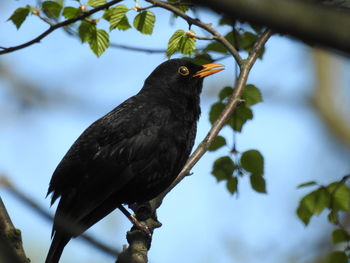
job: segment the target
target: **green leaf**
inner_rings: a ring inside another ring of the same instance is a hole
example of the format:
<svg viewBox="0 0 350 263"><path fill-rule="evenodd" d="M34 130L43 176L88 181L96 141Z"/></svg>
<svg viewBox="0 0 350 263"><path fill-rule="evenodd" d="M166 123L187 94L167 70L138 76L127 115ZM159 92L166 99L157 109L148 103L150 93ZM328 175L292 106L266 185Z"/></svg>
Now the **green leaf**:
<svg viewBox="0 0 350 263"><path fill-rule="evenodd" d="M263 174L264 172L264 159L260 152L256 150L251 150L244 152L241 157L240 162L242 166L246 171L250 172L256 176L259 176Z"/></svg>
<svg viewBox="0 0 350 263"><path fill-rule="evenodd" d="M240 48L241 48L249 52L250 50L251 52L252 48L257 40L258 40L258 36L250 32L244 32L241 36L240 34L239 42Z"/></svg>
<svg viewBox="0 0 350 263"><path fill-rule="evenodd" d="M297 212L298 217L303 221L305 225L309 225L308 224L313 214L307 207L305 203L306 202L301 201L299 204L299 205L296 212Z"/></svg>
<svg viewBox="0 0 350 263"><path fill-rule="evenodd" d="M59 16L62 9L62 5L57 2L53 1L46 1L42 3L42 8L45 14L50 18L57 18Z"/></svg>
<svg viewBox="0 0 350 263"><path fill-rule="evenodd" d="M331 198L330 194L328 190L322 187L312 192L311 192L303 197L300 202L297 211L297 213L299 217L306 225L308 224L311 217L315 214L320 214L322 211L330 206L330 202Z"/></svg>
<svg viewBox="0 0 350 263"><path fill-rule="evenodd" d="M214 62L213 61L212 57L209 54L205 53L201 53L196 55L192 58L190 57L188 57L186 59L191 61L196 64L201 65L206 64Z"/></svg>
<svg viewBox="0 0 350 263"><path fill-rule="evenodd" d="M219 158L214 162L212 171L211 172L216 178L218 182L223 180L227 180L232 177L232 175L234 171L236 168L236 166L232 160L229 156L225 156Z"/></svg>
<svg viewBox="0 0 350 263"><path fill-rule="evenodd" d="M130 9L128 8L124 5L119 5L117 6L109 9L104 12L103 18L107 20L110 24L110 31L111 31L116 28L123 30L129 29L131 27L126 16L126 14Z"/></svg>
<svg viewBox="0 0 350 263"><path fill-rule="evenodd" d="M89 42L94 36L96 34L96 30L97 30L95 25L91 23L86 21L82 21L78 29L78 31L80 38L83 43L85 42Z"/></svg>
<svg viewBox="0 0 350 263"><path fill-rule="evenodd" d="M218 118L221 113L225 107L225 104L221 102L216 102L218 103L214 103L211 107L209 115L209 120L212 125Z"/></svg>
<svg viewBox="0 0 350 263"><path fill-rule="evenodd" d="M262 96L260 90L253 85L252 84L248 84L244 90L242 96L242 98L245 102L245 106L248 107L263 101Z"/></svg>
<svg viewBox="0 0 350 263"><path fill-rule="evenodd" d="M89 41L90 47L91 49L98 57L102 55L104 52L109 46L109 35L105 30L101 29L97 30L96 30Z"/></svg>
<svg viewBox="0 0 350 263"><path fill-rule="evenodd" d="M203 50L208 51L210 51L220 53L226 53L228 52L224 46L221 43L214 41L207 45L207 47Z"/></svg>
<svg viewBox="0 0 350 263"><path fill-rule="evenodd" d="M239 104L241 105L238 105L234 113L230 119L228 123L235 131L241 132L244 124L249 120L253 119L253 113L251 109L246 107L244 104Z"/></svg>
<svg viewBox="0 0 350 263"><path fill-rule="evenodd" d="M258 175L253 173L250 177L250 181L252 188L256 191L260 193L266 193L266 183L264 178L262 177L264 176Z"/></svg>
<svg viewBox="0 0 350 263"><path fill-rule="evenodd" d="M345 230L341 229L336 229L332 232L332 236L333 244L335 244L344 242L348 242L349 240L349 235Z"/></svg>
<svg viewBox="0 0 350 263"><path fill-rule="evenodd" d="M220 18L219 23L219 25L227 25L232 26L236 23L235 22L234 18L233 18L229 16L224 15Z"/></svg>
<svg viewBox="0 0 350 263"><path fill-rule="evenodd" d="M185 12L189 10L190 9L189 6L183 5L174 5L174 7L182 11L183 12ZM180 2L182 1L174 0L168 0L168 2Z"/></svg>
<svg viewBox="0 0 350 263"><path fill-rule="evenodd" d="M222 89L221 90L219 93L219 95L218 95L220 100L222 101L231 96L233 92L233 88L228 86L227 86Z"/></svg>
<svg viewBox="0 0 350 263"><path fill-rule="evenodd" d="M21 26L23 22L24 22L30 11L30 6L28 5L24 8L17 8L11 16L7 21L11 20L13 22L17 29L19 29Z"/></svg>
<svg viewBox="0 0 350 263"><path fill-rule="evenodd" d="M336 211L330 210L332 211L328 214L327 218L328 216L328 221L333 224L336 225L338 224L338 213Z"/></svg>
<svg viewBox="0 0 350 263"><path fill-rule="evenodd" d="M328 258L327 262L330 263L348 263L348 260L345 252L343 251L335 251L331 253Z"/></svg>
<svg viewBox="0 0 350 263"><path fill-rule="evenodd" d="M124 16L121 20L117 25L116 27L120 30L123 30L124 31L131 28L131 26L128 20L127 16Z"/></svg>
<svg viewBox="0 0 350 263"><path fill-rule="evenodd" d="M217 135L219 136L216 136L213 142L208 149L208 151L214 151L225 145L226 145L226 139L224 137Z"/></svg>
<svg viewBox="0 0 350 263"><path fill-rule="evenodd" d="M75 17L81 14L82 13L79 8L75 8L70 6L68 6L63 9L63 15L65 18L70 19Z"/></svg>
<svg viewBox="0 0 350 263"><path fill-rule="evenodd" d="M314 214L320 214L322 211L330 206L330 202L331 198L330 193L324 188L319 188L318 190L314 191L315 198L315 202L313 210L312 210Z"/></svg>
<svg viewBox="0 0 350 263"><path fill-rule="evenodd" d="M177 30L171 37L168 42L168 48L166 53L169 59L176 51L180 51L182 54L187 55L191 55L195 48L196 39L192 37L190 37L188 33L187 33L183 30ZM190 30L189 33L191 34L195 34L194 31Z"/></svg>
<svg viewBox="0 0 350 263"><path fill-rule="evenodd" d="M153 12L149 11L144 11L140 13L134 18L133 24L135 28L139 31L144 34L152 34L155 22L155 16Z"/></svg>
<svg viewBox="0 0 350 263"><path fill-rule="evenodd" d="M238 182L238 178L236 177L230 177L227 181L226 186L228 190L231 194L234 194L237 190Z"/></svg>
<svg viewBox="0 0 350 263"><path fill-rule="evenodd" d="M106 0L90 0L86 3L90 6L93 7L97 7L106 3Z"/></svg>
<svg viewBox="0 0 350 263"><path fill-rule="evenodd" d="M350 205L350 191L348 187L344 184L339 182L334 182L327 186L328 191L331 193L332 210L333 209L337 211L339 210L344 211L349 211Z"/></svg>
<svg viewBox="0 0 350 263"><path fill-rule="evenodd" d="M317 182L313 181L308 181L310 182L306 182L298 185L297 188L301 188L310 186L317 185Z"/></svg>

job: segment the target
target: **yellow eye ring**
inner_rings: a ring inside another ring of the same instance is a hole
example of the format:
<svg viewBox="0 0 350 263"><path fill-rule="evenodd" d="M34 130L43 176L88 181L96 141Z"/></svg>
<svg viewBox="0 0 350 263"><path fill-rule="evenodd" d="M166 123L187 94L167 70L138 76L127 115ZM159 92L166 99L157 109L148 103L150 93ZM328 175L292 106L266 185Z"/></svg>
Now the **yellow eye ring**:
<svg viewBox="0 0 350 263"><path fill-rule="evenodd" d="M178 69L178 73L184 76L190 75L188 74L190 73L187 67L185 66L180 66Z"/></svg>

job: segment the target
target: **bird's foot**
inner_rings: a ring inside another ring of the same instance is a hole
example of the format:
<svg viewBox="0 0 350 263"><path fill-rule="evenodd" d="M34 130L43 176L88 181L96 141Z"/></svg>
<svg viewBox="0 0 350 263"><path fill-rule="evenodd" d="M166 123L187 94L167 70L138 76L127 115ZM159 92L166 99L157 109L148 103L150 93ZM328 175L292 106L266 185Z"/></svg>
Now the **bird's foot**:
<svg viewBox="0 0 350 263"><path fill-rule="evenodd" d="M121 211L130 221L135 227L141 230L147 234L150 238L152 236L151 232L147 225L144 223L139 221L136 217L136 216L130 213L129 212L126 208L121 205L118 206L118 207Z"/></svg>

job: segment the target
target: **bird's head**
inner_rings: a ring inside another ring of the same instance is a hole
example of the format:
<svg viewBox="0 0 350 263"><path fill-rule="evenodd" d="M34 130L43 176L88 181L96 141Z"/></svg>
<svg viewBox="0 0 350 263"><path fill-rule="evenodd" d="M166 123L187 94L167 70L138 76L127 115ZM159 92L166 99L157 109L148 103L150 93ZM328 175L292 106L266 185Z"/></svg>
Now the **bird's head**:
<svg viewBox="0 0 350 263"><path fill-rule="evenodd" d="M150 76L146 79L144 89L149 89L156 90L160 89L167 90L172 93L178 94L193 95L199 95L202 89L203 78L218 72L224 69L222 64L212 64L198 65L191 62L185 59L171 59L159 65L150 75Z"/></svg>

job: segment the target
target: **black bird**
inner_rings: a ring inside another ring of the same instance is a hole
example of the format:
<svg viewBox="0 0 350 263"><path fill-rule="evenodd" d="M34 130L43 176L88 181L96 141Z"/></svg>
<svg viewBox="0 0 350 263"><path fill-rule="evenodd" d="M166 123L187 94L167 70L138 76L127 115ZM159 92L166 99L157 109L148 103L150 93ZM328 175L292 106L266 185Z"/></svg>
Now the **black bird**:
<svg viewBox="0 0 350 263"><path fill-rule="evenodd" d="M176 177L184 165L192 149L196 133L196 127L200 114L199 96L202 89L203 77L210 75L223 70L222 65L218 64L208 64L200 66L184 59L171 59L158 66L145 81L143 87L138 94L128 99L110 112L90 125L80 136L71 147L55 170L49 185L48 194L52 194L51 206L60 197L54 221L52 234L53 238L45 263L58 263L65 246L71 238L76 237L117 208L120 204L129 204L151 200L167 188ZM79 227L70 232L62 228L62 221Z"/></svg>

